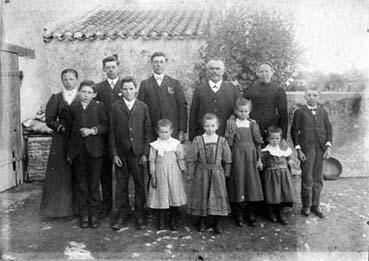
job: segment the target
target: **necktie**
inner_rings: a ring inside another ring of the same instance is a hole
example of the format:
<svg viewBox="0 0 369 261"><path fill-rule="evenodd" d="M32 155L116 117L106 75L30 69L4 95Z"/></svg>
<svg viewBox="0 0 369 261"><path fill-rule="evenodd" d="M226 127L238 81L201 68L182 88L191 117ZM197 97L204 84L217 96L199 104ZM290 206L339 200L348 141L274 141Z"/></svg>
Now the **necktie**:
<svg viewBox="0 0 369 261"><path fill-rule="evenodd" d="M112 82L111 80L110 85L113 90L114 86L115 86L113 81Z"/></svg>

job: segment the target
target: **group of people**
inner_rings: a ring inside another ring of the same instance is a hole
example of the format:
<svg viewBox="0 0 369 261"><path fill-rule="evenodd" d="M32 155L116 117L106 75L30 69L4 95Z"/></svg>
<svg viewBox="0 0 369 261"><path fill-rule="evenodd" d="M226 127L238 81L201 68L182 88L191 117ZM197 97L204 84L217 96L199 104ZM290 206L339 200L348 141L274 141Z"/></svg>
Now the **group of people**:
<svg viewBox="0 0 369 261"><path fill-rule="evenodd" d="M204 231L209 224L216 233L221 233L220 217L232 214L237 226L243 226L246 220L251 226L256 226L256 216L259 208L265 209L269 220L287 225L287 218L284 209L295 201L294 191L290 169L290 157L292 153L286 142L288 129L287 101L285 91L272 81L273 65L269 62L262 62L257 68L258 83L243 90L242 97L239 89L223 79L226 65L220 60L210 60L206 66L207 81L195 88L190 106L188 135L191 145L186 154L182 144L186 138L188 111L183 89L179 81L166 75L167 56L161 52L155 52L151 57L153 76L141 82L139 89L134 77L119 77L119 62L117 56L110 56L103 59L103 70L108 78L99 84L83 79L77 90L78 74L75 69L66 69L60 74L64 87L62 92L52 95L46 107L46 124L54 130L39 214L49 217L72 217L79 214L81 228L98 228L101 219L109 215L112 209L112 171L114 167L116 180L115 201L117 214L112 223L112 229L119 230L125 225L131 213L129 198L129 179L131 175L134 182L134 214L136 229L144 229L147 224L145 206L155 211L158 229L164 229L166 217L169 213L169 225L172 230L178 230L179 207L186 205L187 213L198 217L198 231ZM319 207L322 184L322 158L329 158L332 145L332 130L326 110L318 103L320 92L310 88L305 94L307 104L296 110L291 129L291 136L301 164L302 174L301 185L302 215L307 216L312 212L322 219L323 215ZM145 175L149 175L148 193L145 192ZM186 193L184 178L189 178L190 188Z"/></svg>

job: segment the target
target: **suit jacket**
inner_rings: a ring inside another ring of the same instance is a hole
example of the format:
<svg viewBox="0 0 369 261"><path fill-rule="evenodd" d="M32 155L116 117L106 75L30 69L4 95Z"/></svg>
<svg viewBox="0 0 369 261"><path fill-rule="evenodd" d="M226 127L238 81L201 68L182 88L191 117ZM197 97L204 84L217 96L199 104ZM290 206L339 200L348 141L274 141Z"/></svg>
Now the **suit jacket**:
<svg viewBox="0 0 369 261"><path fill-rule="evenodd" d="M76 100L71 104L70 109L70 115L69 113L67 128L69 136L68 151L68 156L73 159L78 156L82 146L86 146L88 153L93 157L100 157L104 155L106 151L106 146L105 141L103 135L108 129L108 118L103 104L97 101L91 101L89 105L84 110L80 101ZM91 128L96 127L97 131L97 135L91 135L86 137L82 137L80 131L83 127L87 128Z"/></svg>
<svg viewBox="0 0 369 261"><path fill-rule="evenodd" d="M103 103L108 114L109 115L111 111L112 105L116 100L120 99L119 93L120 94L121 83L121 79L118 79L113 89L111 87L108 81L106 80L103 81L97 84L96 88L97 94L95 100L100 101Z"/></svg>
<svg viewBox="0 0 369 261"><path fill-rule="evenodd" d="M149 155L149 144L152 139L152 128L148 108L146 104L136 99L130 112L123 99L117 101L112 105L111 120L111 148L112 156L118 155L120 157L127 156L131 147L136 156L141 156L142 154Z"/></svg>
<svg viewBox="0 0 369 261"><path fill-rule="evenodd" d="M328 142L332 143L332 128L326 110L319 104L315 115L313 115L306 105L305 105L295 111L292 125L291 130L291 134L292 140L295 146L300 145L303 152L304 151L317 142L321 147L324 151L327 141Z"/></svg>
<svg viewBox="0 0 369 261"><path fill-rule="evenodd" d="M224 136L226 128L226 122L231 115L234 111L234 107L237 100L240 96L240 93L237 87L233 86L231 83L223 81L219 89L215 94L209 85L208 82L197 87L194 92L193 96L190 110L189 127L189 136L190 140L197 136L202 134L204 132L203 127L202 121L203 117L206 113L211 113L216 114L219 118L220 123L217 131L217 135Z"/></svg>
<svg viewBox="0 0 369 261"><path fill-rule="evenodd" d="M173 122L173 137L177 138L179 130L187 131L187 104L182 87L179 81L166 75L165 74L161 86L158 86L156 79L153 76L141 82L138 94L138 99L146 103L148 107L152 124L153 133L155 133L157 121L161 119L166 118Z"/></svg>

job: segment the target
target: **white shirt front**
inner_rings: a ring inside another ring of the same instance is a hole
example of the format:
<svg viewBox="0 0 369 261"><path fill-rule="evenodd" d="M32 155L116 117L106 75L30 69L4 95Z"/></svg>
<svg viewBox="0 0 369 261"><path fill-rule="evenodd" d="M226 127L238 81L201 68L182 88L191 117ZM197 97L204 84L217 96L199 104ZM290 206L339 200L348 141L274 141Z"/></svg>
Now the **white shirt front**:
<svg viewBox="0 0 369 261"><path fill-rule="evenodd" d="M111 88L113 89L118 80L118 77L114 79L107 79L108 82Z"/></svg>
<svg viewBox="0 0 369 261"><path fill-rule="evenodd" d="M242 127L249 128L250 125L250 121L246 119L244 120L242 120L236 119L236 125L238 128Z"/></svg>
<svg viewBox="0 0 369 261"><path fill-rule="evenodd" d="M63 89L63 92L62 92L64 100L66 101L68 105L70 105L76 96L78 91L75 87L74 89L70 90Z"/></svg>
<svg viewBox="0 0 369 261"><path fill-rule="evenodd" d="M312 113L314 116L316 114L317 106L317 105L313 107L308 105L307 103L306 105L307 107Z"/></svg>
<svg viewBox="0 0 369 261"><path fill-rule="evenodd" d="M157 82L158 85L160 86L162 82L164 77L164 73L160 74L158 74L154 73L154 77Z"/></svg>
<svg viewBox="0 0 369 261"><path fill-rule="evenodd" d="M205 133L202 135L205 143L216 143L218 140L218 136L215 132L213 135L208 135Z"/></svg>
<svg viewBox="0 0 369 261"><path fill-rule="evenodd" d="M222 80L221 80L216 83L212 82L214 81L209 80L208 82L210 86L212 91L216 93L220 88L222 83Z"/></svg>
<svg viewBox="0 0 369 261"><path fill-rule="evenodd" d="M124 101L129 110L131 110L133 108L134 104L134 103L136 99L134 99L131 101L129 101L124 98L123 99Z"/></svg>

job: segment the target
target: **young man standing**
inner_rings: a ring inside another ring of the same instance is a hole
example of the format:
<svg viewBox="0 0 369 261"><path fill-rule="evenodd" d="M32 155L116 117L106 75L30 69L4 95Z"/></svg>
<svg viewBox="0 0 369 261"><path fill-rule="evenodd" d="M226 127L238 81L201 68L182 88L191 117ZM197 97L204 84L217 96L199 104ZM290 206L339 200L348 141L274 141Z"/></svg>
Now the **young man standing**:
<svg viewBox="0 0 369 261"><path fill-rule="evenodd" d="M155 130L157 122L161 119L166 118L170 120L173 124L173 137L178 139L184 141L186 129L187 129L187 103L184 94L183 88L178 80L168 76L165 73L168 58L161 52L155 52L151 57L151 61L153 69L153 75L149 78L141 82L138 95L138 99L146 103L149 109L152 125L153 132L156 136L156 131Z"/></svg>
<svg viewBox="0 0 369 261"><path fill-rule="evenodd" d="M103 59L103 71L105 72L107 79L97 84L97 93L96 100L97 100L103 103L109 116L110 114L113 102L119 99L119 95L120 91L121 81L119 78L119 62L118 57L113 55L114 56L109 56ZM102 202L100 214L100 218L102 219L109 215L112 208L112 159L108 152L103 160L103 164L101 176L100 180L102 188ZM109 148L108 134L109 132L105 136L105 146Z"/></svg>

